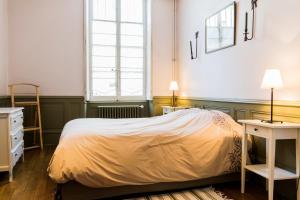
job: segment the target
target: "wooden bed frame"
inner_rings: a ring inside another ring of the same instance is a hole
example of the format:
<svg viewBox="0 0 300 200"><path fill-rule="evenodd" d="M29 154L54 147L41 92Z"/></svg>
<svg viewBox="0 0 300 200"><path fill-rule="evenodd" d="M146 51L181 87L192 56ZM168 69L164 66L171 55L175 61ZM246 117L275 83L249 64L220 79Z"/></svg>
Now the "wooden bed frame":
<svg viewBox="0 0 300 200"><path fill-rule="evenodd" d="M57 190L55 196L56 200L73 200L104 199L112 198L116 199L129 198L144 196L148 194L159 193L169 191L173 191L193 188L207 186L214 184L218 184L223 183L239 181L240 179L240 173L233 173L220 176L203 179L191 181L181 182L161 183L146 185L139 185L125 186L102 188L97 189L95 188L90 188L82 185L77 182L73 181L68 182L64 184L57 184Z"/></svg>

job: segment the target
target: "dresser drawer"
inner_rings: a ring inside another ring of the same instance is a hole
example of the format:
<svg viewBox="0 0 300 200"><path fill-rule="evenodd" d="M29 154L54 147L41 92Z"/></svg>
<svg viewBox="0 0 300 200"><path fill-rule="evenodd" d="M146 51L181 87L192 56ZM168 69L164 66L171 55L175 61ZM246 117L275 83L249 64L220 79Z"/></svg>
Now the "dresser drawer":
<svg viewBox="0 0 300 200"><path fill-rule="evenodd" d="M246 125L246 133L257 136L262 137L264 137L268 136L268 135L270 131L270 129L264 127L252 125Z"/></svg>
<svg viewBox="0 0 300 200"><path fill-rule="evenodd" d="M16 166L15 165L20 158L23 154L24 148L24 141L22 140L11 152L11 161L12 166Z"/></svg>
<svg viewBox="0 0 300 200"><path fill-rule="evenodd" d="M10 120L10 126L12 131L16 129L17 128L21 127L23 123L23 112L19 112L13 115L11 115Z"/></svg>
<svg viewBox="0 0 300 200"><path fill-rule="evenodd" d="M14 149L23 139L24 134L22 129L19 129L19 130L15 132L15 133L10 136L11 138L11 149Z"/></svg>

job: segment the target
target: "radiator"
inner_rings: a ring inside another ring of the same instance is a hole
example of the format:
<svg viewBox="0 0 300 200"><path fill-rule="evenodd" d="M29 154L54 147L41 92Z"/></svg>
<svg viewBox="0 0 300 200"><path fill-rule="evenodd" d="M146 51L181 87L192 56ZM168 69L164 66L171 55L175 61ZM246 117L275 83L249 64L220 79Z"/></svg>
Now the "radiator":
<svg viewBox="0 0 300 200"><path fill-rule="evenodd" d="M142 116L142 111L144 108L144 106L142 105L123 105L119 106L98 106L99 118L108 118L112 119L129 118L141 118Z"/></svg>

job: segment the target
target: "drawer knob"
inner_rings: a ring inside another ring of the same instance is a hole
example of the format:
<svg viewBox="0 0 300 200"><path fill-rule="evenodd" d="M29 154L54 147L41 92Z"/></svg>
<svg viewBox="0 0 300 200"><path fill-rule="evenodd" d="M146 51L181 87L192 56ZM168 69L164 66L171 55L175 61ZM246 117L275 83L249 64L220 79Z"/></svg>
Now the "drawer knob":
<svg viewBox="0 0 300 200"><path fill-rule="evenodd" d="M16 123L16 120L14 120L14 123Z"/></svg>
<svg viewBox="0 0 300 200"><path fill-rule="evenodd" d="M254 131L258 131L258 129L256 128L254 128Z"/></svg>
<svg viewBox="0 0 300 200"><path fill-rule="evenodd" d="M18 155L16 152L15 157Z"/></svg>
<svg viewBox="0 0 300 200"><path fill-rule="evenodd" d="M19 138L15 137L14 140L17 140Z"/></svg>

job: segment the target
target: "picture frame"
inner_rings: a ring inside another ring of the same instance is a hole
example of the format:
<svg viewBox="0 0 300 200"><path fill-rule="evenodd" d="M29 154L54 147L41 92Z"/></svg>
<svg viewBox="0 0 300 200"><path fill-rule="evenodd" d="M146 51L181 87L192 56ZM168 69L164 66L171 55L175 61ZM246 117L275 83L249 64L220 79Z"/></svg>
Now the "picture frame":
<svg viewBox="0 0 300 200"><path fill-rule="evenodd" d="M211 53L231 47L236 45L236 2L233 2L217 12L207 18L206 17L205 26L205 50L206 54Z"/></svg>

